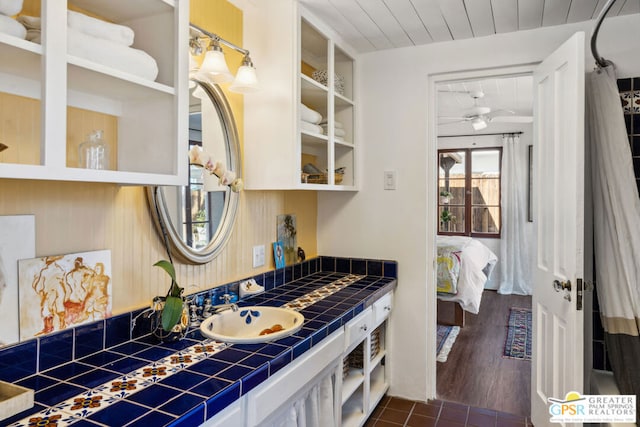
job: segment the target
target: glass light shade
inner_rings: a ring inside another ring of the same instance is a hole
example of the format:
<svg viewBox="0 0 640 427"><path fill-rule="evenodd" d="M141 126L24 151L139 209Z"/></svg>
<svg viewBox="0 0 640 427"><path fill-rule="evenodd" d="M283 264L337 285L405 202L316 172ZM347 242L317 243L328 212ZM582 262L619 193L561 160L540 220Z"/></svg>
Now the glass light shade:
<svg viewBox="0 0 640 427"><path fill-rule="evenodd" d="M238 70L234 81L229 88L230 91L241 93L249 93L258 91L259 87L255 68L251 66L247 65L242 65Z"/></svg>
<svg viewBox="0 0 640 427"><path fill-rule="evenodd" d="M471 124L474 130L478 131L479 130L485 129L487 126L487 124L485 120L479 117L475 118L471 121Z"/></svg>
<svg viewBox="0 0 640 427"><path fill-rule="evenodd" d="M233 80L233 76L229 70L222 51L216 50L208 50L205 55L202 65L197 75L199 79L208 81L215 84L229 82Z"/></svg>

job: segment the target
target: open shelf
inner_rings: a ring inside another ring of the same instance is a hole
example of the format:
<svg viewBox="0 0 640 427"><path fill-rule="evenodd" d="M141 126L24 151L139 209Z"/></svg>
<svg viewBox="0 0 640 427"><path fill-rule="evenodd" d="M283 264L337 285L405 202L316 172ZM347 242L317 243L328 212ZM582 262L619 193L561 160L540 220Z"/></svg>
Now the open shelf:
<svg viewBox="0 0 640 427"><path fill-rule="evenodd" d="M363 399L364 393L363 386L361 385L342 406L342 427L360 426L364 421L366 416Z"/></svg>
<svg viewBox="0 0 640 427"><path fill-rule="evenodd" d="M188 3L171 0L93 0L41 1L32 0L28 6L33 15L50 19L42 25L42 45L0 34L0 55L4 60L0 64L0 102L13 102L30 129L21 129L20 138L8 137L9 148L0 157L0 178L37 179L155 185L181 185L186 179L186 163L179 160L187 157L187 74L186 65L188 57ZM130 27L135 34L132 48L146 52L157 64L158 74L154 81L131 73L131 63L114 68L97 62L94 49L81 58L82 48L75 55L65 51L70 34L65 22L67 9L82 11L91 17ZM111 170L78 169L78 148L92 130L103 130L114 157L110 164ZM15 113L4 108L0 121L15 122Z"/></svg>
<svg viewBox="0 0 640 427"><path fill-rule="evenodd" d="M342 403L344 404L363 383L365 377L362 369L353 368L349 368L347 376L343 379L342 394Z"/></svg>

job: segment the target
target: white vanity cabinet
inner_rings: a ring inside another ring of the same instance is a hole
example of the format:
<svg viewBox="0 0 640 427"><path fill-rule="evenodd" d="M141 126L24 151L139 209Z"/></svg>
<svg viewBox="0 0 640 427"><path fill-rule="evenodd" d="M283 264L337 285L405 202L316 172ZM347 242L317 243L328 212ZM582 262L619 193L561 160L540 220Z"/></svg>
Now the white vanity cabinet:
<svg viewBox="0 0 640 427"><path fill-rule="evenodd" d="M352 49L334 32L295 0L271 0L267 2L256 2L244 11L245 44L251 47L251 54L259 74L261 91L245 97L245 123L250 124L245 130L244 152L245 166L245 186L249 189L297 189L351 191L357 190L357 163L356 102L355 78L356 74L356 56ZM322 116L324 127L303 126L302 103ZM308 163L316 167L320 174L308 173Z"/></svg>
<svg viewBox="0 0 640 427"><path fill-rule="evenodd" d="M0 102L5 104L4 110L0 108L0 117L4 127L0 142L8 146L0 155L0 178L42 179L137 184L176 185L185 183L187 178L188 98L188 24L189 2L175 0L42 0L27 0L33 10L40 12L42 22L41 45L0 33ZM131 47L145 52L156 60L159 73L154 81L68 53L67 8L85 12L110 22L130 26L135 32L135 40ZM106 170L78 168L78 148L92 130L102 130L111 153L110 167ZM10 111L6 105L15 106Z"/></svg>
<svg viewBox="0 0 640 427"><path fill-rule="evenodd" d="M328 377L333 377L335 425L350 426L362 426L380 401L389 388L389 379L385 365L387 320L393 304L393 292L391 291L380 298L364 311L352 319L343 327L334 332L277 373L203 424L207 427L250 426L250 427L280 425L293 406L308 394L310 390Z"/></svg>
<svg viewBox="0 0 640 427"><path fill-rule="evenodd" d="M387 319L392 307L393 295L391 291L379 299L370 307L348 323L345 327L345 340L346 346L343 358L343 369L341 389L341 423L342 427L362 426L371 414L389 388L389 379L385 364L387 335Z"/></svg>

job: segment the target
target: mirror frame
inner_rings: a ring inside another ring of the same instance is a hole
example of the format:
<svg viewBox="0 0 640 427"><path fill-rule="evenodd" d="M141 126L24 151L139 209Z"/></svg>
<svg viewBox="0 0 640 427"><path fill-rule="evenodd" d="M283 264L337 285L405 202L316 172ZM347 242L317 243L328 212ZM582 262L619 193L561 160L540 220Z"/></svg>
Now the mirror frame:
<svg viewBox="0 0 640 427"><path fill-rule="evenodd" d="M219 228L207 246L199 250L193 249L184 242L171 220L166 204L166 200L162 187L156 186L147 187L147 193L151 214L164 245L174 258L192 264L204 264L213 260L221 251L229 239L236 220L239 203L240 194L229 190L228 197ZM238 131L232 111L224 93L218 85L213 85L200 81L192 80L205 91L218 112L224 137L227 142L229 149L227 155L229 169L236 173L237 178L242 177L242 165Z"/></svg>

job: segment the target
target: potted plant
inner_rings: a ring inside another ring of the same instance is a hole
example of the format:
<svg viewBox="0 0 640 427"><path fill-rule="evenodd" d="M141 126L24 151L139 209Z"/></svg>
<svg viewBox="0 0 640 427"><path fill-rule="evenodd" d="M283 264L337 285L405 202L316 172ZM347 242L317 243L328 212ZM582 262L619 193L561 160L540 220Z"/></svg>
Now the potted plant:
<svg viewBox="0 0 640 427"><path fill-rule="evenodd" d="M171 277L171 285L166 296L154 298L153 307L157 313L161 313L161 321L152 328L154 335L163 340L171 340L181 338L184 334L188 326L188 310L184 303L182 295L184 289L177 284L174 265L170 261L160 260L153 265L163 269Z"/></svg>
<svg viewBox="0 0 640 427"><path fill-rule="evenodd" d="M453 195L450 191L446 190L442 190L441 192L440 190L440 203L443 204L448 204L453 196Z"/></svg>
<svg viewBox="0 0 640 427"><path fill-rule="evenodd" d="M440 221L444 224L446 224L450 222L455 223L456 218L448 209L444 209L441 213L440 217Z"/></svg>

